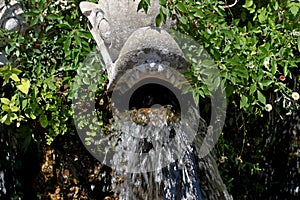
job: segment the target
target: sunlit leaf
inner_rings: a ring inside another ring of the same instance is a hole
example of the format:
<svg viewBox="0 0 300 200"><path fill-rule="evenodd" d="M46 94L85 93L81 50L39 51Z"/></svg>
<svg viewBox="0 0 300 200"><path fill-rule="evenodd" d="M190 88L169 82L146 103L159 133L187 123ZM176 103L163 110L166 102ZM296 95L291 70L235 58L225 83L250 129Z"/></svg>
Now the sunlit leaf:
<svg viewBox="0 0 300 200"><path fill-rule="evenodd" d="M28 101L29 100L25 99L22 101L22 109L25 109L27 105Z"/></svg>
<svg viewBox="0 0 300 200"><path fill-rule="evenodd" d="M10 112L10 107L7 105L2 105L2 110L8 112Z"/></svg>
<svg viewBox="0 0 300 200"><path fill-rule="evenodd" d="M14 73L10 75L10 78L15 81L18 82L20 81L19 77L15 74Z"/></svg>
<svg viewBox="0 0 300 200"><path fill-rule="evenodd" d="M242 6L245 8L250 8L253 4L253 0L246 0L245 4Z"/></svg>
<svg viewBox="0 0 300 200"><path fill-rule="evenodd" d="M10 100L6 98L1 98L1 103L8 105L10 104Z"/></svg>
<svg viewBox="0 0 300 200"><path fill-rule="evenodd" d="M296 16L299 10L299 7L295 5L294 4L291 8L290 6L290 10L293 15Z"/></svg>
<svg viewBox="0 0 300 200"><path fill-rule="evenodd" d="M22 71L16 68L12 68L11 71L12 73L16 74L20 74Z"/></svg>
<svg viewBox="0 0 300 200"><path fill-rule="evenodd" d="M27 79L23 79L22 77L21 82L21 84L16 86L21 92L27 95L29 91L30 85L30 81Z"/></svg>
<svg viewBox="0 0 300 200"><path fill-rule="evenodd" d="M19 111L19 107L15 106L10 106L10 110L13 112L15 112Z"/></svg>
<svg viewBox="0 0 300 200"><path fill-rule="evenodd" d="M2 124L7 120L8 114L4 115L1 119L1 122Z"/></svg>

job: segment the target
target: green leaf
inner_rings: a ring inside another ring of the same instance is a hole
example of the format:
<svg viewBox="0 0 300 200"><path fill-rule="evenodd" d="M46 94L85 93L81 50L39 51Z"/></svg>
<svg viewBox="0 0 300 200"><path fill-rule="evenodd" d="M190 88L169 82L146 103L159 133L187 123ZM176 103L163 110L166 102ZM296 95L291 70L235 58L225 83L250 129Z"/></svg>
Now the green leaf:
<svg viewBox="0 0 300 200"><path fill-rule="evenodd" d="M4 73L4 80L7 84L9 81L9 79L11 74L10 73L6 73L5 75Z"/></svg>
<svg viewBox="0 0 300 200"><path fill-rule="evenodd" d="M70 50L71 52L70 48L71 42L71 38L67 38L64 43L64 49L66 56L69 55L70 55Z"/></svg>
<svg viewBox="0 0 300 200"><path fill-rule="evenodd" d="M242 6L245 8L250 8L253 4L253 0L246 0L245 4Z"/></svg>
<svg viewBox="0 0 300 200"><path fill-rule="evenodd" d="M30 114L30 118L34 120L35 118L36 120L36 116L31 112Z"/></svg>
<svg viewBox="0 0 300 200"><path fill-rule="evenodd" d="M1 119L1 122L2 124L5 123L6 119L7 121L8 114L4 115Z"/></svg>
<svg viewBox="0 0 300 200"><path fill-rule="evenodd" d="M72 27L69 23L65 22L66 23L57 24L56 26L60 27L61 28L68 29L72 29Z"/></svg>
<svg viewBox="0 0 300 200"><path fill-rule="evenodd" d="M17 58L18 57L20 56L20 51L18 49L15 53Z"/></svg>
<svg viewBox="0 0 300 200"><path fill-rule="evenodd" d="M47 127L49 122L48 121L47 116L44 114L42 114L39 119L40 123L43 128L46 128Z"/></svg>
<svg viewBox="0 0 300 200"><path fill-rule="evenodd" d="M251 95L255 93L253 92L255 92L257 88L256 84L252 84L250 87L250 93Z"/></svg>
<svg viewBox="0 0 300 200"><path fill-rule="evenodd" d="M15 104L17 94L16 96L16 94L11 98L10 103L11 104L13 104L11 105Z"/></svg>
<svg viewBox="0 0 300 200"><path fill-rule="evenodd" d="M166 0L159 0L159 4L163 6L166 6Z"/></svg>
<svg viewBox="0 0 300 200"><path fill-rule="evenodd" d="M285 65L283 69L283 75L286 76L287 76L288 72L288 65Z"/></svg>
<svg viewBox="0 0 300 200"><path fill-rule="evenodd" d="M50 20L56 20L63 19L63 16L61 16L57 14L49 13L51 14L47 14L47 18Z"/></svg>
<svg viewBox="0 0 300 200"><path fill-rule="evenodd" d="M45 30L45 32L47 32L53 28L53 25L48 25Z"/></svg>
<svg viewBox="0 0 300 200"><path fill-rule="evenodd" d="M256 5L254 3L253 7L249 8L248 9L250 13L251 14L255 12L256 10Z"/></svg>
<svg viewBox="0 0 300 200"><path fill-rule="evenodd" d="M146 14L148 11L148 9L150 5L150 0L140 0L139 4L138 5L137 11L141 10L142 8L145 12Z"/></svg>
<svg viewBox="0 0 300 200"><path fill-rule="evenodd" d="M258 17L260 23L266 22L265 21L267 18L266 14L266 10L265 9L263 10L262 11L258 16Z"/></svg>
<svg viewBox="0 0 300 200"><path fill-rule="evenodd" d="M21 84L16 86L21 92L27 95L29 91L30 85L30 81L27 79L23 79L22 77L21 82Z"/></svg>
<svg viewBox="0 0 300 200"><path fill-rule="evenodd" d="M195 91L197 90L193 90L192 95L193 95L193 99L194 99L196 105L199 105L199 94Z"/></svg>
<svg viewBox="0 0 300 200"><path fill-rule="evenodd" d="M22 101L22 109L25 109L27 105L28 101L29 100L25 99Z"/></svg>
<svg viewBox="0 0 300 200"><path fill-rule="evenodd" d="M20 74L22 71L16 68L12 68L11 71L11 72L16 74Z"/></svg>
<svg viewBox="0 0 300 200"><path fill-rule="evenodd" d="M299 10L299 7L295 5L293 5L290 9L291 13L295 16L296 16Z"/></svg>
<svg viewBox="0 0 300 200"><path fill-rule="evenodd" d="M248 97L243 95L242 96L240 102L240 108L244 108L243 107L247 108L249 106L248 103Z"/></svg>
<svg viewBox="0 0 300 200"><path fill-rule="evenodd" d="M226 96L229 97L233 94L234 90L234 87L232 85L228 85L226 88Z"/></svg>
<svg viewBox="0 0 300 200"><path fill-rule="evenodd" d="M279 5L277 1L273 2L275 3L274 7L274 11L275 9L277 11L279 7Z"/></svg>
<svg viewBox="0 0 300 200"><path fill-rule="evenodd" d="M188 12L184 4L180 2L178 2L175 7L180 11L184 13L187 13Z"/></svg>
<svg viewBox="0 0 300 200"><path fill-rule="evenodd" d="M9 105L10 104L10 100L6 98L1 98L1 103L6 104L4 105Z"/></svg>
<svg viewBox="0 0 300 200"><path fill-rule="evenodd" d="M39 22L39 18L35 16L34 16L30 22L30 26L32 27L38 24Z"/></svg>
<svg viewBox="0 0 300 200"><path fill-rule="evenodd" d="M16 82L19 82L20 81L19 77L15 74L14 73L10 75L10 78Z"/></svg>
<svg viewBox="0 0 300 200"><path fill-rule="evenodd" d="M188 20L186 17L180 17L179 20L181 24L187 24Z"/></svg>
<svg viewBox="0 0 300 200"><path fill-rule="evenodd" d="M232 69L232 73L234 73L240 77L247 79L249 78L249 76L247 68L244 66L243 66L239 65L241 66L236 66Z"/></svg>
<svg viewBox="0 0 300 200"><path fill-rule="evenodd" d="M158 14L156 18L156 26L159 27L161 25L162 21L162 19L161 14Z"/></svg>
<svg viewBox="0 0 300 200"><path fill-rule="evenodd" d="M56 90L56 86L53 81L53 77L48 77L50 78L47 78L44 82L46 86L47 87L51 90L53 91Z"/></svg>
<svg viewBox="0 0 300 200"><path fill-rule="evenodd" d="M230 51L231 45L229 43L227 46L226 44L224 51L223 49L223 53L226 53L229 49Z"/></svg>
<svg viewBox="0 0 300 200"><path fill-rule="evenodd" d="M200 10L196 10L196 13L195 11L194 16L200 18L204 18L205 16Z"/></svg>
<svg viewBox="0 0 300 200"><path fill-rule="evenodd" d="M263 104L265 105L266 103L266 98L258 89L257 91L257 95L258 101L259 101Z"/></svg>
<svg viewBox="0 0 300 200"><path fill-rule="evenodd" d="M11 111L9 106L7 105L2 105L2 110L8 112L10 112Z"/></svg>
<svg viewBox="0 0 300 200"><path fill-rule="evenodd" d="M81 38L90 39L92 38L92 36L90 32L82 30L81 29L78 33L78 34Z"/></svg>
<svg viewBox="0 0 300 200"><path fill-rule="evenodd" d="M14 120L18 119L18 117L16 113L9 113L9 116L11 120L11 122Z"/></svg>
<svg viewBox="0 0 300 200"><path fill-rule="evenodd" d="M75 34L74 37L75 40L77 45L81 46L81 40L78 34Z"/></svg>
<svg viewBox="0 0 300 200"><path fill-rule="evenodd" d="M1 75L7 73L9 71L9 67L7 66L10 64L6 65L0 68L0 73Z"/></svg>
<svg viewBox="0 0 300 200"><path fill-rule="evenodd" d="M19 111L19 107L15 106L10 106L10 110L13 112L15 112Z"/></svg>
<svg viewBox="0 0 300 200"><path fill-rule="evenodd" d="M273 75L275 75L277 71L277 64L275 60L273 58L271 61L271 67L272 65L271 71Z"/></svg>
<svg viewBox="0 0 300 200"><path fill-rule="evenodd" d="M263 86L268 86L272 84L274 82L271 80L265 80L261 82Z"/></svg>

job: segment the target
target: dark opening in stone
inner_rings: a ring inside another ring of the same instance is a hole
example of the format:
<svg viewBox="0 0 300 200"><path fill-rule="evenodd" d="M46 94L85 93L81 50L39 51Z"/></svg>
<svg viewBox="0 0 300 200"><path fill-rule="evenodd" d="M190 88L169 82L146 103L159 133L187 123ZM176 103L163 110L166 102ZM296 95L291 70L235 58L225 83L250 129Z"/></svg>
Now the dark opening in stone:
<svg viewBox="0 0 300 200"><path fill-rule="evenodd" d="M134 108L138 109L141 108L158 108L162 106L163 106L171 105L173 110L180 113L180 105L178 100L176 96L171 90L164 86L159 84L147 84L140 87L134 91L130 99L129 104L129 109L131 110Z"/></svg>

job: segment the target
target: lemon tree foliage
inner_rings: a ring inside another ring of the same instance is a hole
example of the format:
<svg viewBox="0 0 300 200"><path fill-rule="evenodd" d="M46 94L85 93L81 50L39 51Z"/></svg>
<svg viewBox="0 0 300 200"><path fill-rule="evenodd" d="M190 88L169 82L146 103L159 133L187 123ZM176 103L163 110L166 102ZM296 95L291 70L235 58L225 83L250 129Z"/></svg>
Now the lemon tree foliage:
<svg viewBox="0 0 300 200"><path fill-rule="evenodd" d="M210 53L222 75L222 81L218 84L223 84L226 91L228 106L226 122L223 133L216 148L216 152L220 162L219 166L227 186L238 200L247 192L247 198L257 198L265 188L263 180L260 184L257 180L263 179L261 171L264 162L268 147L273 142L266 139L274 138L274 134L263 130L275 122L275 118L283 121L288 116L299 109L299 92L300 34L300 2L295 0L279 1L275 0L265 1L252 0L238 1L229 1L207 0L200 1L192 0L160 0L161 10L156 19L157 26L164 23L168 17L177 20L178 30L192 37ZM193 91L195 99L205 105L201 116L209 115L209 103L210 93L198 70L196 65L191 63L191 73L186 75L194 82ZM147 10L152 1L141 0L139 9Z"/></svg>

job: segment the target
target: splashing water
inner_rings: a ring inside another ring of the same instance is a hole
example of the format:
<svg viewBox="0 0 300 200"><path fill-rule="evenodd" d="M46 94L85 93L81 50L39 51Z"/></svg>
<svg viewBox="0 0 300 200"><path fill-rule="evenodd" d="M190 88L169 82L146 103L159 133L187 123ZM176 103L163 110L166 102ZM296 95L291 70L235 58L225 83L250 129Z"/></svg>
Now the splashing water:
<svg viewBox="0 0 300 200"><path fill-rule="evenodd" d="M200 184L197 172L197 165L193 148L190 142L193 136L189 135L191 121L187 122L182 121L175 115L170 106L154 108L143 108L138 110L126 111L114 117L114 123L112 127L115 136L114 139L116 144L115 149L116 152L111 161L116 168L115 180L113 182L113 188L118 191L120 199L177 199L203 199L200 188ZM195 120L191 116L188 120ZM136 174L133 170L136 169Z"/></svg>

